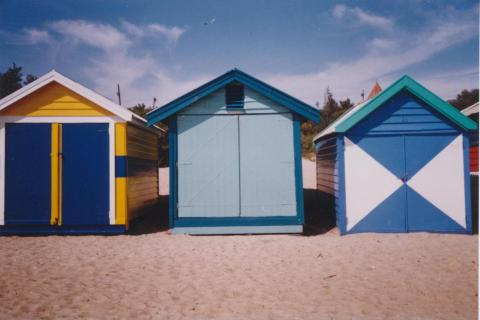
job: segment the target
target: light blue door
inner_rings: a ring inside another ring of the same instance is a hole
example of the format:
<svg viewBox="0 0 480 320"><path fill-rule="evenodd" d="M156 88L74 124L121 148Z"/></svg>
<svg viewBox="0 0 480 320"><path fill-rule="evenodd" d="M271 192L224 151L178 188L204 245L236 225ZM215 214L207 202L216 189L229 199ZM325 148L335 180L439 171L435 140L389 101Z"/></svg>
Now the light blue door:
<svg viewBox="0 0 480 320"><path fill-rule="evenodd" d="M239 161L238 138L238 116L187 115L179 115L177 119L178 141L178 218L193 217L239 217Z"/></svg>
<svg viewBox="0 0 480 320"><path fill-rule="evenodd" d="M294 151L292 114L269 114L267 115L247 115L239 116L240 132L240 182L241 188L240 199L241 217L276 216L293 216L297 215L296 204Z"/></svg>

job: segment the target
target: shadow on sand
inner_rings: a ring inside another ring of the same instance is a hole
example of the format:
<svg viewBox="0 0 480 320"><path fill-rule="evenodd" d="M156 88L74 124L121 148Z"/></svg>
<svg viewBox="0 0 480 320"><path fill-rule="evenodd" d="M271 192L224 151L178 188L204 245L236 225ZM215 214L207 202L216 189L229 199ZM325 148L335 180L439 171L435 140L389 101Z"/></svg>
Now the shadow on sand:
<svg viewBox="0 0 480 320"><path fill-rule="evenodd" d="M132 221L129 229L127 234L134 235L139 235L160 232L168 230L168 195L159 196L159 200L157 204L145 209L145 212L138 218Z"/></svg>
<svg viewBox="0 0 480 320"><path fill-rule="evenodd" d="M327 233L330 230L334 228L336 224L334 212L334 205L333 198L314 189L304 189L304 208L305 222L303 235L309 236Z"/></svg>
<svg viewBox="0 0 480 320"><path fill-rule="evenodd" d="M333 204L327 195L323 195L314 189L304 189L304 206L305 222L303 235L309 236L323 234L335 227L335 219L333 213ZM140 217L132 222L128 232L131 235L139 235L160 232L168 230L168 195L160 197L157 204L145 210L145 213Z"/></svg>

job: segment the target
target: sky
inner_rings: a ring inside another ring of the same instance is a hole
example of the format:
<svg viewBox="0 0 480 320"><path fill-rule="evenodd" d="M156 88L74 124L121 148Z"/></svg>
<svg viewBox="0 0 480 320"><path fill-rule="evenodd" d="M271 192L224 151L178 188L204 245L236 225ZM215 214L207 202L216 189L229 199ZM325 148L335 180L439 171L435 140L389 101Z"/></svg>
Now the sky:
<svg viewBox="0 0 480 320"><path fill-rule="evenodd" d="M108 1L32 0L18 1L0 0L0 71L6 70L13 62L23 67L23 72L40 76L53 69L115 101L116 87L120 83L123 105L132 106L138 103L152 104L154 96L159 106L234 68L238 68L312 105L323 100L327 86L336 99L350 98L354 102L360 101L363 89L366 95L376 81L384 88L403 75L408 74L444 99L454 98L462 89L478 88L479 48L479 1L406 0L402 1L272 1L257 0L227 1L193 0L156 1L142 0L130 1L114 0Z"/></svg>

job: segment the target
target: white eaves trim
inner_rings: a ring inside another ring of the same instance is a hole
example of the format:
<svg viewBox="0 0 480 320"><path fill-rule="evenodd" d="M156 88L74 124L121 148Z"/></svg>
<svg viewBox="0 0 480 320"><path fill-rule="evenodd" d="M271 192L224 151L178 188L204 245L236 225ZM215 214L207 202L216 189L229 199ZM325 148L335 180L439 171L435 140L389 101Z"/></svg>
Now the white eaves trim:
<svg viewBox="0 0 480 320"><path fill-rule="evenodd" d="M0 110L2 110L39 89L52 82L56 82L62 85L110 112L126 121L132 121L134 118L144 120L140 117L139 117L125 108L115 103L103 96L68 78L52 69L51 71L34 81L0 100Z"/></svg>
<svg viewBox="0 0 480 320"><path fill-rule="evenodd" d="M464 115L469 116L476 113L479 113L479 102L476 102L476 103L470 106L465 108L462 110L461 111Z"/></svg>
<svg viewBox="0 0 480 320"><path fill-rule="evenodd" d="M337 126L339 124L345 120L349 117L354 113L363 107L369 100L367 100L357 105L352 107L344 113L332 123L323 130L320 132L315 136L314 137L312 141L314 142L320 138L329 134L334 133Z"/></svg>

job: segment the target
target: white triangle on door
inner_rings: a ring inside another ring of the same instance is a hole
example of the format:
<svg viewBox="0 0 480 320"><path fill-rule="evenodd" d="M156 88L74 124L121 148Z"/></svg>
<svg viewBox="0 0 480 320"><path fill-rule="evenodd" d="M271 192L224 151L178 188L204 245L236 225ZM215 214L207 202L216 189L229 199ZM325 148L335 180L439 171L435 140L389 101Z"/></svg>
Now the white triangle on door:
<svg viewBox="0 0 480 320"><path fill-rule="evenodd" d="M452 141L452 142L433 158L418 172L406 183L406 184L460 225L466 228L466 218L465 195L463 139L462 134Z"/></svg>
<svg viewBox="0 0 480 320"><path fill-rule="evenodd" d="M367 153L349 139L345 137L345 181L347 230L350 230L382 202L402 186L403 182L399 179L391 172Z"/></svg>

